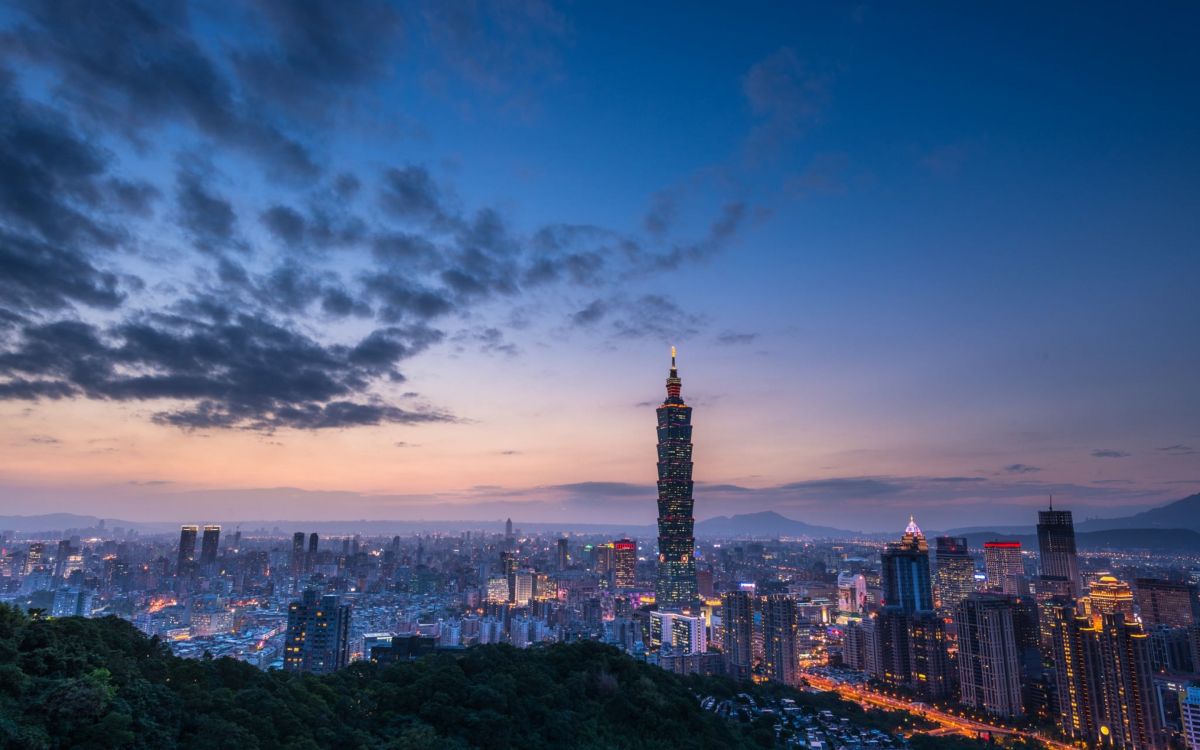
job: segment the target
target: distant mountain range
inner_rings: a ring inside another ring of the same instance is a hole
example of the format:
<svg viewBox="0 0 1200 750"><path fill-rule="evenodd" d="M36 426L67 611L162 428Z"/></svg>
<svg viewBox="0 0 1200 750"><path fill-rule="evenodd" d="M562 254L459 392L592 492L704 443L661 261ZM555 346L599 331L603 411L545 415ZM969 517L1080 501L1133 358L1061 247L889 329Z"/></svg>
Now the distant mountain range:
<svg viewBox="0 0 1200 750"><path fill-rule="evenodd" d="M695 528L695 534L699 537L743 537L766 538L791 537L829 538L841 538L863 536L860 532L851 531L829 527L812 525L801 521L790 519L771 510L753 513L716 517L697 522Z"/></svg>
<svg viewBox="0 0 1200 750"><path fill-rule="evenodd" d="M1200 549L1200 493L1130 516L1108 519L1090 519L1076 522L1078 542L1083 549L1103 549L1119 545L1161 550ZM728 516L719 516L696 522L697 537L733 537L772 539L782 537L820 538L889 538L895 534L866 533L812 524L786 517L773 510ZM227 529L239 525L245 531L277 528L285 532L300 529L334 535L367 531L378 534L405 534L469 530L496 531L503 529L503 521L410 521L388 520L301 521L279 519L226 522ZM32 516L0 516L0 528L30 533L94 530L102 519L92 516L64 513ZM657 536L656 526L637 524L575 524L563 522L518 522L517 526L526 531L543 532L572 531L595 534L626 534L643 540ZM1035 525L961 528L942 532L930 532L930 536L945 534L967 536L972 548L978 548L985 541L999 538L1017 540L1028 546L1036 546ZM178 522L137 522L105 518L107 528L122 527L152 534L177 532Z"/></svg>

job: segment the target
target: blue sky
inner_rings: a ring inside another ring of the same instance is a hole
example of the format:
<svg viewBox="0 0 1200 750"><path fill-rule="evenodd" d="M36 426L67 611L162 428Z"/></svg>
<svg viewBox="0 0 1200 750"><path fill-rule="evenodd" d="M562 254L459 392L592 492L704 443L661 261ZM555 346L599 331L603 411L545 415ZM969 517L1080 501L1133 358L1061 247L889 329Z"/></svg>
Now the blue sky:
<svg viewBox="0 0 1200 750"><path fill-rule="evenodd" d="M5 49L0 208L0 436L8 445L0 470L14 513L57 508L174 520L199 493L214 493L254 516L488 517L518 508L531 519L604 518L611 500L638 523L653 517L652 404L660 398L667 345L680 345L686 395L697 405L697 516L770 508L817 523L854 526L859 506L882 529L920 511L926 526L1021 521L1051 490L1083 515L1112 515L1200 491L1200 397L1196 393L1200 203L1195 7L1173 3L1134 11L1117 5L855 5L345 4L304 7L265 1L236 9L207 2L10 4L0 14ZM257 490L279 486L362 498L295 508Z"/></svg>

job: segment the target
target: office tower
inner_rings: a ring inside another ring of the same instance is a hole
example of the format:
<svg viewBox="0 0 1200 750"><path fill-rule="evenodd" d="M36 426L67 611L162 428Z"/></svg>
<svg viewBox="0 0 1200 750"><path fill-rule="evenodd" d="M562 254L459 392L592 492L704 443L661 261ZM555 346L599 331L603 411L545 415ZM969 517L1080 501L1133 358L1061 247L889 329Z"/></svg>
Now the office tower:
<svg viewBox="0 0 1200 750"><path fill-rule="evenodd" d="M593 571L600 577L602 581L607 581L609 575L613 570L615 566L615 550L612 542L608 542L595 545L592 549L593 565Z"/></svg>
<svg viewBox="0 0 1200 750"><path fill-rule="evenodd" d="M510 588L509 578L506 576L495 576L488 578L486 586L486 594L488 603L504 603L509 602L512 595Z"/></svg>
<svg viewBox="0 0 1200 750"><path fill-rule="evenodd" d="M955 677L948 653L948 643L945 620L933 612L907 614L909 665L908 685L921 700L932 702L948 697L952 693Z"/></svg>
<svg viewBox="0 0 1200 750"><path fill-rule="evenodd" d="M177 574L182 575L188 572L195 558L195 551L197 538L199 531L199 527L195 525L183 525L181 528L180 539L177 562Z"/></svg>
<svg viewBox="0 0 1200 750"><path fill-rule="evenodd" d="M308 546L305 561L305 572L310 573L312 572L316 563L319 546L319 535L315 532L311 532L308 538ZM398 541L398 536L393 541Z"/></svg>
<svg viewBox="0 0 1200 750"><path fill-rule="evenodd" d="M722 598L723 651L727 675L736 680L750 680L753 660L754 596L750 591L738 590L725 593Z"/></svg>
<svg viewBox="0 0 1200 750"><path fill-rule="evenodd" d="M1191 652L1191 629L1162 624L1145 627L1150 643L1152 667L1156 673L1192 673L1194 665Z"/></svg>
<svg viewBox="0 0 1200 750"><path fill-rule="evenodd" d="M1180 691L1179 698L1182 734L1187 750L1200 750L1200 685L1191 685Z"/></svg>
<svg viewBox="0 0 1200 750"><path fill-rule="evenodd" d="M25 575L37 572L41 572L45 565L45 544L40 542L33 542L28 547L24 570Z"/></svg>
<svg viewBox="0 0 1200 750"><path fill-rule="evenodd" d="M711 566L703 568L697 570L697 587L699 596L703 599L711 599L714 595L714 579L713 570Z"/></svg>
<svg viewBox="0 0 1200 750"><path fill-rule="evenodd" d="M703 617L687 615L675 612L652 611L650 615L650 643L653 648L667 647L678 653L691 654L707 652L706 625Z"/></svg>
<svg viewBox="0 0 1200 750"><path fill-rule="evenodd" d="M988 589L1015 596L1023 593L1024 568L1021 556L1021 546L1019 542L1009 541L991 541L984 544L986 580Z"/></svg>
<svg viewBox="0 0 1200 750"><path fill-rule="evenodd" d="M305 536L304 532L295 532L293 536L293 541L290 562L290 569L292 578L297 579L304 573L305 547Z"/></svg>
<svg viewBox="0 0 1200 750"><path fill-rule="evenodd" d="M514 571L512 577L513 585L512 589L513 593L512 602L520 606L527 606L533 595L533 575L531 571L525 570Z"/></svg>
<svg viewBox="0 0 1200 750"><path fill-rule="evenodd" d="M304 592L300 601L294 601L289 605L285 647L284 666L286 670L326 674L333 672L347 665L349 652L350 607L339 603L337 595L326 595L319 598L316 591L309 589Z"/></svg>
<svg viewBox="0 0 1200 750"><path fill-rule="evenodd" d="M909 633L912 617L898 607L884 607L873 619L873 632L874 641L871 645L876 657L876 670L873 676L890 686L907 688L912 683L912 654Z"/></svg>
<svg viewBox="0 0 1200 750"><path fill-rule="evenodd" d="M850 669L861 671L865 671L866 667L865 632L862 622L852 620L843 628L842 655L843 664Z"/></svg>
<svg viewBox="0 0 1200 750"><path fill-rule="evenodd" d="M1096 614L1091 617L1077 617L1071 607L1065 605L1053 608L1054 622L1053 626L1060 726L1067 735L1099 747L1121 750L1163 750L1167 745L1161 728L1148 639L1136 622L1128 620L1119 612Z"/></svg>
<svg viewBox="0 0 1200 750"><path fill-rule="evenodd" d="M940 612L953 613L961 601L974 591L975 584L974 579L975 568L974 561L969 552L966 538L942 536L935 539L935 559L934 590L935 600Z"/></svg>
<svg viewBox="0 0 1200 750"><path fill-rule="evenodd" d="M691 407L686 405L681 396L681 380L677 372L675 350L673 346L670 372L666 383L667 397L657 409L658 469L658 543L659 553L656 589L656 603L659 610L680 610L692 608L698 597L694 551L695 547L693 507Z"/></svg>
<svg viewBox="0 0 1200 750"><path fill-rule="evenodd" d="M514 545L514 533L512 519L507 517L505 525L505 549L511 549Z"/></svg>
<svg viewBox="0 0 1200 750"><path fill-rule="evenodd" d="M1135 583L1135 598L1140 616L1145 626L1166 625L1173 627L1190 627L1200 623L1200 598L1195 585L1187 582L1147 578L1136 578Z"/></svg>
<svg viewBox="0 0 1200 750"><path fill-rule="evenodd" d="M910 521L901 540L895 543L889 543L881 553L881 580L883 591L883 605L888 608L897 608L905 613L933 611L933 603L927 540L911 516Z"/></svg>
<svg viewBox="0 0 1200 750"><path fill-rule="evenodd" d="M1039 552L1039 573L1042 578L1063 582L1069 590L1068 596L1078 596L1082 589L1076 550L1076 542L1071 511L1054 511L1051 503L1050 510L1039 511L1037 529Z"/></svg>
<svg viewBox="0 0 1200 750"><path fill-rule="evenodd" d="M201 542L201 552L200 563L201 569L210 574L215 568L219 546L219 539L221 527L218 525L206 525L203 529L203 534Z"/></svg>
<svg viewBox="0 0 1200 750"><path fill-rule="evenodd" d="M1110 575L1105 575L1091 585L1087 600L1088 610L1094 617L1111 614L1121 616L1127 620L1133 620L1135 615L1133 593L1129 584Z"/></svg>
<svg viewBox="0 0 1200 750"><path fill-rule="evenodd" d="M798 655L797 642L799 627L798 614L795 600L788 595L780 594L770 594L761 600L764 656L763 662L767 679L790 685L798 684Z"/></svg>
<svg viewBox="0 0 1200 750"><path fill-rule="evenodd" d="M1023 717L1025 710L1022 694L1022 678L1013 600L1007 596L991 593L972 593L958 604L955 615L958 639L958 673L962 703L1004 718Z"/></svg>
<svg viewBox="0 0 1200 750"><path fill-rule="evenodd" d="M861 574L843 572L838 575L838 610L845 614L860 614L865 611L867 600L867 586L865 577Z"/></svg>
<svg viewBox="0 0 1200 750"><path fill-rule="evenodd" d="M621 539L612 543L614 551L614 583L617 588L633 588L636 583L636 542L629 539Z"/></svg>
<svg viewBox="0 0 1200 750"><path fill-rule="evenodd" d="M569 540L565 537L557 540L557 570L561 572L567 569L569 565L569 547L568 549Z"/></svg>
<svg viewBox="0 0 1200 750"><path fill-rule="evenodd" d="M61 580L67 572L67 564L71 554L71 542L67 538L59 542L57 548L55 557L53 577L57 581Z"/></svg>

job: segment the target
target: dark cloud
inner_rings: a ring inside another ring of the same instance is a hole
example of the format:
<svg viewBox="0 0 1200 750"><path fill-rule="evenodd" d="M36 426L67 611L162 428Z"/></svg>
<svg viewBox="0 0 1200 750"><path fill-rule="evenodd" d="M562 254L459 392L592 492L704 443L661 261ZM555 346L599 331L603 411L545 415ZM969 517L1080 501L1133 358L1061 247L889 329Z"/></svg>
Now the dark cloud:
<svg viewBox="0 0 1200 750"><path fill-rule="evenodd" d="M380 189L380 205L393 216L405 220L422 222L441 227L451 222L451 212L444 206L441 191L426 167L417 165L389 168L384 174Z"/></svg>
<svg viewBox="0 0 1200 750"><path fill-rule="evenodd" d="M49 445L58 444L62 441L52 436L44 435L33 435L27 441L31 443L43 445Z"/></svg>
<svg viewBox="0 0 1200 750"><path fill-rule="evenodd" d="M241 428L270 431L279 428L314 429L390 423L412 423L449 420L444 412L404 410L371 395L371 386L378 381L403 381L396 365L436 342L441 334L420 326L377 329L354 346L326 345L265 318L241 313L225 320L161 314L124 322L104 330L83 322L64 321L24 327L18 343L0 355L0 398L13 399L84 397L120 401L174 400L183 406L156 413L155 421L188 428Z"/></svg>
<svg viewBox="0 0 1200 750"><path fill-rule="evenodd" d="M652 196L650 208L643 218L643 227L651 236L660 237L665 235L671 227L677 211L676 199L669 191L659 191Z"/></svg>
<svg viewBox="0 0 1200 750"><path fill-rule="evenodd" d="M804 133L824 109L828 96L828 78L813 71L789 48L782 48L753 66L742 79L742 91L754 115L760 118L760 123L752 132L748 144L752 157L761 158L769 156Z"/></svg>
<svg viewBox="0 0 1200 750"><path fill-rule="evenodd" d="M203 175L184 169L177 176L176 202L180 226L188 232L197 248L207 252L216 252L236 245L236 230L237 218L231 203L211 189Z"/></svg>
<svg viewBox="0 0 1200 750"><path fill-rule="evenodd" d="M82 252L76 249L19 236L0 230L0 305L6 306L14 313L32 313L62 309L75 302L103 309L114 309L124 300L117 274L98 269Z"/></svg>
<svg viewBox="0 0 1200 750"><path fill-rule="evenodd" d="M595 299L583 308L579 310L571 315L571 321L577 325L591 325L599 321L605 316L608 311L608 303L602 299Z"/></svg>
<svg viewBox="0 0 1200 750"><path fill-rule="evenodd" d="M662 295L648 294L629 301L621 301L613 304L614 316L612 322L613 334L622 338L656 338L668 343L685 339L698 333L703 321L700 317L686 312L677 303Z"/></svg>
<svg viewBox="0 0 1200 750"><path fill-rule="evenodd" d="M265 33L257 37L266 42L257 49L236 53L235 62L239 78L257 95L311 115L328 106L330 98L344 98L349 88L382 74L388 59L401 45L402 19L394 6L381 0L363 0L353 3L290 2L286 0L257 0L253 4L263 22Z"/></svg>
<svg viewBox="0 0 1200 750"><path fill-rule="evenodd" d="M1091 452L1091 456L1099 458L1121 458L1128 457L1132 454L1124 451L1109 449L1096 449Z"/></svg>
<svg viewBox="0 0 1200 750"><path fill-rule="evenodd" d="M1043 470L1039 467L1018 463L1017 463L1004 466L1004 472L1011 474L1024 474L1035 473Z"/></svg>
<svg viewBox="0 0 1200 750"><path fill-rule="evenodd" d="M715 342L721 345L735 345L751 343L759 337L757 333L738 332L730 331L724 331L716 337Z"/></svg>
<svg viewBox="0 0 1200 750"><path fill-rule="evenodd" d="M460 346L457 347L460 352L465 351L467 346L474 346L481 352L487 354L503 354L509 356L516 356L519 352L519 348L514 344L505 340L503 332L494 327L481 327L473 329L461 331L451 339Z"/></svg>
<svg viewBox="0 0 1200 750"><path fill-rule="evenodd" d="M693 263L705 260L723 250L736 233L744 221L749 207L744 202L736 201L724 205L719 216L713 222L706 237L696 242L676 244L668 251L655 253L646 253L635 262L635 272L675 270L686 263Z"/></svg>
<svg viewBox="0 0 1200 750"><path fill-rule="evenodd" d="M318 170L307 148L280 130L253 107L254 97L241 97L235 86L196 41L190 26L188 5L180 0L162 0L153 2L68 0L58 3L26 2L20 25L4 39L11 52L57 72L60 94L80 113L144 143L143 130L167 121L189 125L206 135L265 159L273 170L296 176L313 176Z"/></svg>
<svg viewBox="0 0 1200 750"><path fill-rule="evenodd" d="M867 477L851 477L801 481L780 485L780 490L810 494L814 493L836 497L872 497L902 493L908 489L907 485L893 480Z"/></svg>
<svg viewBox="0 0 1200 750"><path fill-rule="evenodd" d="M542 89L560 79L562 75L560 48L567 36L568 26L565 17L545 0L500 0L499 2L427 3L422 16L433 49L439 52L443 65L426 77L426 84L444 91L450 82L442 71L450 72L479 91L499 100L503 106L524 114L536 109L536 98Z"/></svg>
<svg viewBox="0 0 1200 750"><path fill-rule="evenodd" d="M1160 448L1157 451L1173 455L1189 455L1195 453L1196 451L1192 446L1181 444L1176 444Z"/></svg>

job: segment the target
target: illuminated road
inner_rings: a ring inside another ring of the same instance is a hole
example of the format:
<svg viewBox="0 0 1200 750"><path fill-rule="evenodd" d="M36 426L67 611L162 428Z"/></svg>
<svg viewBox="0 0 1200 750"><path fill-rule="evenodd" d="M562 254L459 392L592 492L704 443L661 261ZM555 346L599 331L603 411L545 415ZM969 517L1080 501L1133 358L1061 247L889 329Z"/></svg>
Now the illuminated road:
<svg viewBox="0 0 1200 750"><path fill-rule="evenodd" d="M1040 742L1053 750L1077 750L1073 746L1045 738L1035 733L991 725L980 721L946 712L936 708L916 706L910 701L893 697L850 684L837 682L827 677L802 671L801 675L812 687L822 690L836 692L845 699L855 701L861 705L900 711L924 718L939 725L940 730L932 730L932 734L955 733L974 738L981 733L1016 736Z"/></svg>

